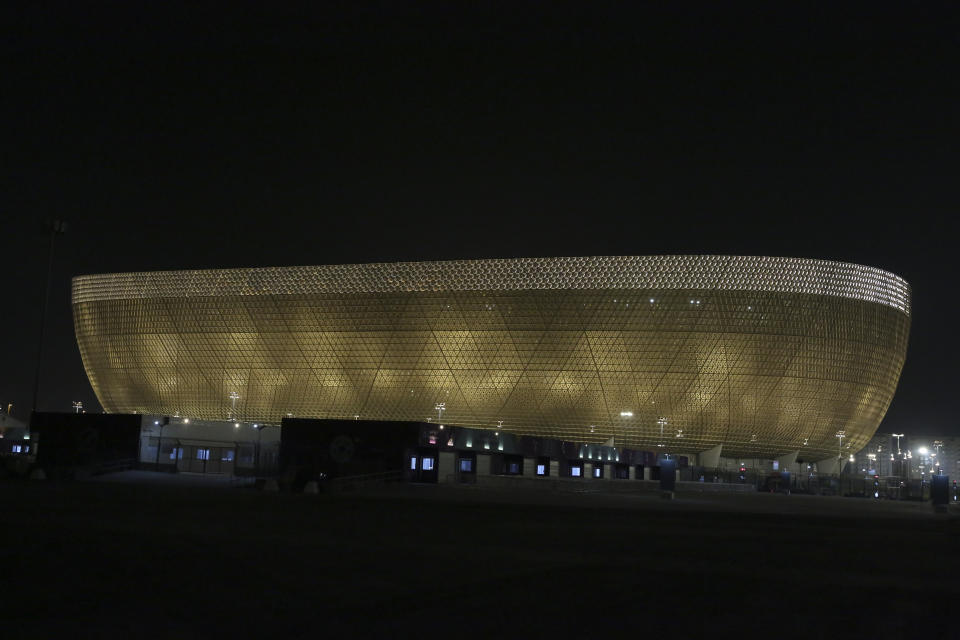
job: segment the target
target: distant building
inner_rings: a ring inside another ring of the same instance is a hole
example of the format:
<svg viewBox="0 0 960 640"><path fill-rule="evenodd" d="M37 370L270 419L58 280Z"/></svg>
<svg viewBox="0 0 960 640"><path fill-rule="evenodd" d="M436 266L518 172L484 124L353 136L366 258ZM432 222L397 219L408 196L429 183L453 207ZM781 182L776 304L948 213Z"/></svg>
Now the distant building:
<svg viewBox="0 0 960 640"><path fill-rule="evenodd" d="M134 468L167 471L238 476L271 475L277 472L280 435L278 426L238 421L224 422L193 420L178 417L135 414L101 414L37 412L32 415L29 440L10 441L16 446L0 450L10 456L24 458L55 477L71 478Z"/></svg>
<svg viewBox="0 0 960 640"><path fill-rule="evenodd" d="M691 455L707 468L746 458L770 460L782 456L821 462L821 472L868 444L890 404L905 359L910 325L910 287L901 277L872 267L820 260L727 256L631 256L373 264L88 275L73 279L75 335L91 383L105 411L277 424L285 417L434 423L577 443Z"/></svg>
<svg viewBox="0 0 960 640"><path fill-rule="evenodd" d="M904 477L906 479L929 479L931 475L947 475L954 479L960 480L960 437L929 436L915 435L897 437L889 433L877 433L866 446L846 461L845 471L854 474Z"/></svg>
<svg viewBox="0 0 960 640"><path fill-rule="evenodd" d="M0 413L0 437L6 438L9 432L10 437L15 437L20 438L26 431L26 424L11 415L7 413Z"/></svg>

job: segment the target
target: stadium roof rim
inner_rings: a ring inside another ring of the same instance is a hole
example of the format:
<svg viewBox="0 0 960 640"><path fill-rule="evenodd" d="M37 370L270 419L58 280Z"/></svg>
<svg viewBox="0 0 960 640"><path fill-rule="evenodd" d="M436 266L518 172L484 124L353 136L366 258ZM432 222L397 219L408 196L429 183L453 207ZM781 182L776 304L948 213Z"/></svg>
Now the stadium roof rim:
<svg viewBox="0 0 960 640"><path fill-rule="evenodd" d="M666 255L662 256L604 256L436 261L138 272L84 275L73 278L72 301L77 304L106 300L197 297L469 291L564 290L730 290L780 292L841 297L886 305L910 315L910 286L903 278L878 268L851 263L787 257L703 255Z"/></svg>

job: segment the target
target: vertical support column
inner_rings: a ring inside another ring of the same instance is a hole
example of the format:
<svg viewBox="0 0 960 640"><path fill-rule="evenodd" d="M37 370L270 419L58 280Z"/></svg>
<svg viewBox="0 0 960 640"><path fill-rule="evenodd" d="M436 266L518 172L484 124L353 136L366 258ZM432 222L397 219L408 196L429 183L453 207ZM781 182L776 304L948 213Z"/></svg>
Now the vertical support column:
<svg viewBox="0 0 960 640"><path fill-rule="evenodd" d="M817 462L817 470L819 474L827 474L838 475L840 471L840 459L835 457L824 459Z"/></svg>
<svg viewBox="0 0 960 640"><path fill-rule="evenodd" d="M717 469L720 465L720 460L722 449L722 443L715 446L698 454L698 462L699 466L712 470Z"/></svg>
<svg viewBox="0 0 960 640"><path fill-rule="evenodd" d="M782 455L777 458L779 465L781 471L792 471L792 468L796 463L797 458L799 454L799 451L794 451L789 453Z"/></svg>

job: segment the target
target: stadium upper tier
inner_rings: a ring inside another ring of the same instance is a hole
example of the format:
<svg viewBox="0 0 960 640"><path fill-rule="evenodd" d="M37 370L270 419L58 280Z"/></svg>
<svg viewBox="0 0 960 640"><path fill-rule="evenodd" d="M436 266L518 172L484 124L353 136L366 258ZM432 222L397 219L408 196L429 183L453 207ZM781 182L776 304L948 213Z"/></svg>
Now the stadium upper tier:
<svg viewBox="0 0 960 640"><path fill-rule="evenodd" d="M893 396L906 353L910 321L910 289L904 279L876 268L821 260L724 256L626 256L343 265L87 275L73 279L74 327L86 371L103 407L110 412L136 412L214 419L233 417L277 423L283 416L437 421L585 442L615 441L618 446L694 453L722 443L725 455L770 456L801 449L810 457L837 456L838 431L844 430L843 449L859 450L875 432Z"/></svg>

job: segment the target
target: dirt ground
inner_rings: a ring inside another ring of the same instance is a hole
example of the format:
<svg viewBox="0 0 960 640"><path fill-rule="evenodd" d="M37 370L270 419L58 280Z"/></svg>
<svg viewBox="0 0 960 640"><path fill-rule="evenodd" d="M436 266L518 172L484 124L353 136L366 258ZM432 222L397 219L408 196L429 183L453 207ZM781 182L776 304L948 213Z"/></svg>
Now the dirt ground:
<svg viewBox="0 0 960 640"><path fill-rule="evenodd" d="M4 638L85 637L220 637L321 638L333 633L355 637L501 637L629 634L638 637L736 637L873 638L902 637L938 627L949 638L954 604L960 595L960 520L955 513L935 517L929 504L775 495L680 495L672 502L653 496L484 490L479 488L405 485L360 493L328 495L275 494L218 483L172 481L159 474L136 474L106 482L65 483L13 481L0 482Z"/></svg>

